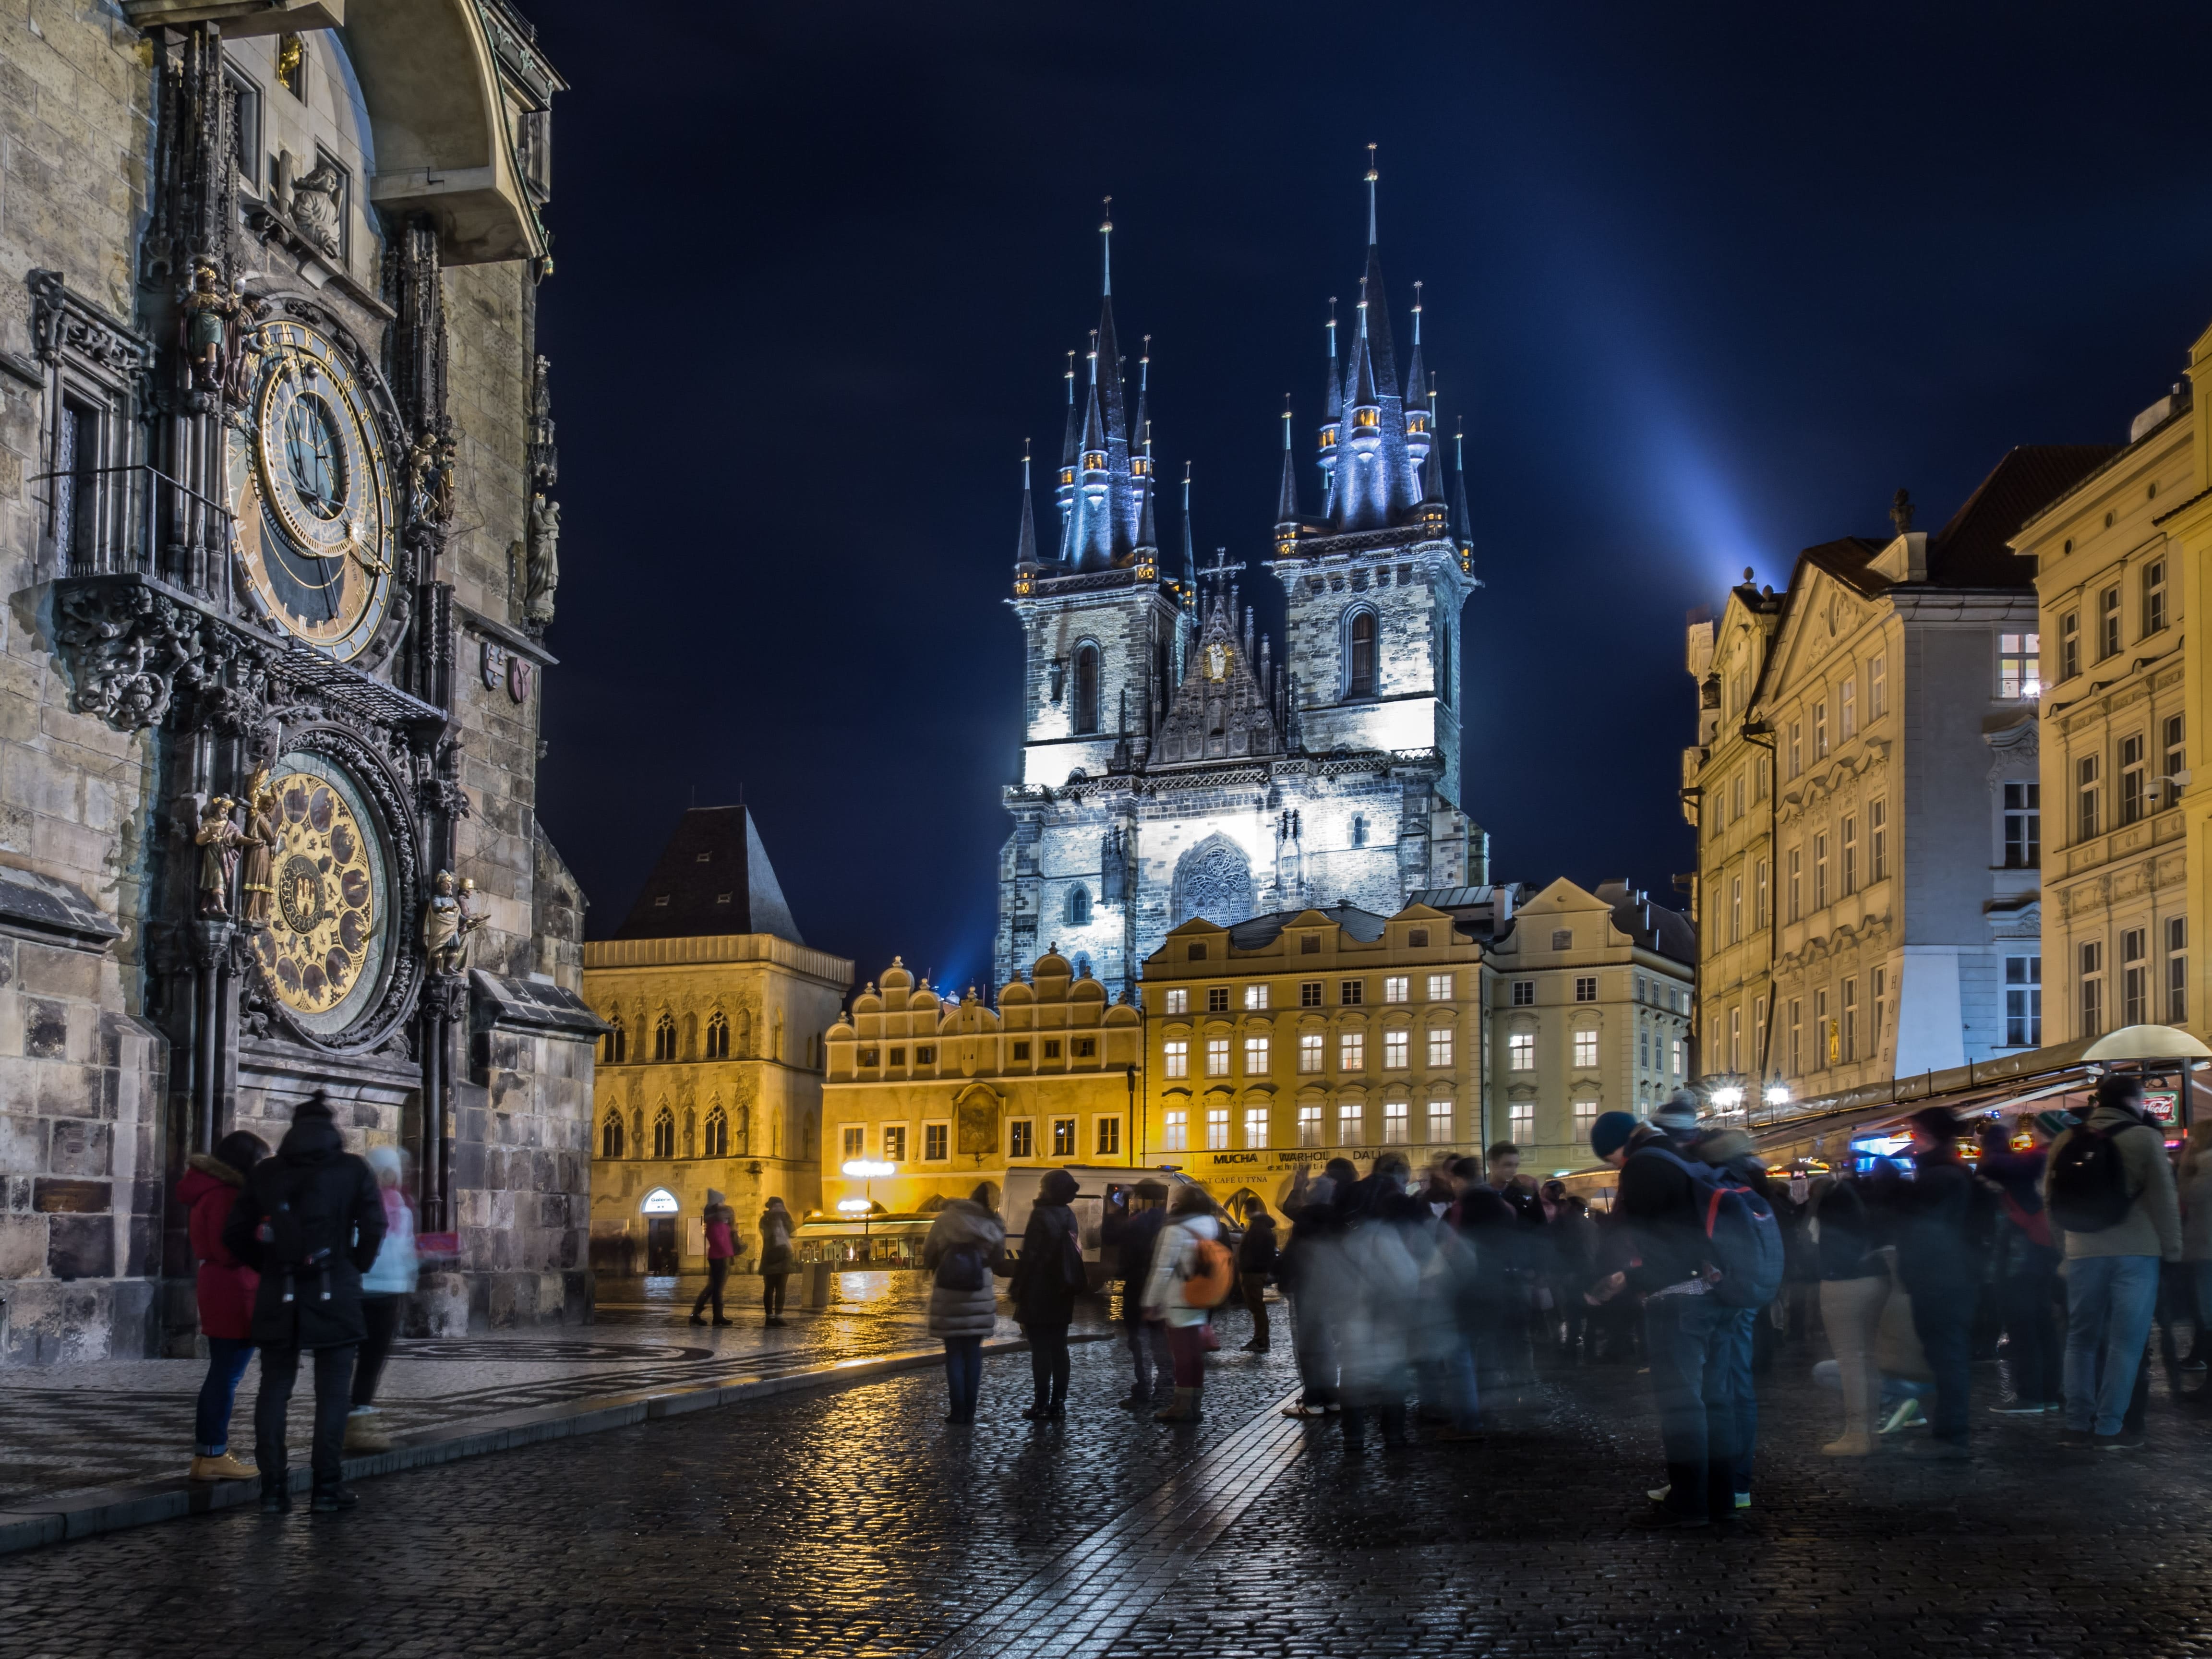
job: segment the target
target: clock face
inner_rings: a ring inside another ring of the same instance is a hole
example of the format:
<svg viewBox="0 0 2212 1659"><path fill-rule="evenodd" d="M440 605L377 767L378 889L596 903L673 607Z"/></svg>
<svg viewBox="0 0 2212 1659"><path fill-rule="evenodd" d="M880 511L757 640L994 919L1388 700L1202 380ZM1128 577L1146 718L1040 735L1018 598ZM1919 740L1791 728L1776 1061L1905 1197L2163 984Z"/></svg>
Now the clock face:
<svg viewBox="0 0 2212 1659"><path fill-rule="evenodd" d="M384 441L343 354L320 333L295 320L269 322L248 335L246 373L249 386L244 429L231 430L227 457L240 558L255 599L289 633L343 661L364 650L383 621L392 589L396 530L391 476Z"/></svg>
<svg viewBox="0 0 2212 1659"><path fill-rule="evenodd" d="M293 756L272 769L273 802L253 815L267 822L250 826L264 834L275 828L269 872L273 899L269 925L253 935L253 948L276 996L309 1030L334 1032L350 1024L374 998L387 951L390 897L383 849L365 804L349 779L319 756Z"/></svg>

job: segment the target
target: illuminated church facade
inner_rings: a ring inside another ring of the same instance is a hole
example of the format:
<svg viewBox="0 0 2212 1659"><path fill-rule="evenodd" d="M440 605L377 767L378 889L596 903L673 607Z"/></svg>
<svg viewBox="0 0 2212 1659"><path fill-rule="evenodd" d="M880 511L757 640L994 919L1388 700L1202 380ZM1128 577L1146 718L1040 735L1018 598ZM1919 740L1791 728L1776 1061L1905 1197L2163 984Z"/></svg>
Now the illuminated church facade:
<svg viewBox="0 0 2212 1659"><path fill-rule="evenodd" d="M1163 557L1146 359L1140 360L1133 413L1117 346L1109 252L1099 325L1084 374L1068 370L1066 427L1054 479L1057 550L1043 552L1025 478L1012 603L1024 635L1024 735L1019 777L1004 793L1014 824L1001 854L995 975L1003 985L1048 946L1125 995L1170 930L1195 917L1232 925L1261 915L1340 904L1395 915L1414 893L1486 881L1486 839L1464 811L1457 681L1462 609L1474 587L1463 475L1455 458L1448 495L1433 386L1423 368L1417 301L1407 365L1399 369L1376 240L1372 171L1361 300L1341 352L1331 317L1325 416L1319 430L1320 513L1304 512L1291 415L1285 411L1283 472L1266 571L1282 584L1287 604L1283 641L1261 635L1226 555L1197 565L1185 477L1180 556Z"/></svg>

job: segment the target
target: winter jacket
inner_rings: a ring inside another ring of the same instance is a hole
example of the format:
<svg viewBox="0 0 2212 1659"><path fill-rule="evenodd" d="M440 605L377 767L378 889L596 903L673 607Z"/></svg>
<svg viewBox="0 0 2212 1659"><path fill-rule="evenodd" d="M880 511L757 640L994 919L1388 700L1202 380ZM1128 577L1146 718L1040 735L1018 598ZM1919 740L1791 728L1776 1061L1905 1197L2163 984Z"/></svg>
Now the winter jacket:
<svg viewBox="0 0 2212 1659"><path fill-rule="evenodd" d="M787 1273L795 1270L796 1261L792 1246L793 1222L788 1210L777 1207L765 1210L759 1224L762 1243L760 1271L763 1274Z"/></svg>
<svg viewBox="0 0 2212 1659"><path fill-rule="evenodd" d="M362 1277L362 1290L366 1295L399 1295L410 1293L416 1287L418 1273L413 1212L404 1194L396 1188L380 1188L380 1197L387 1227L374 1263Z"/></svg>
<svg viewBox="0 0 2212 1659"><path fill-rule="evenodd" d="M385 1212L376 1181L364 1160L344 1151L341 1135L328 1115L302 1112L288 1131L276 1153L257 1164L224 1225L222 1242L237 1259L261 1272L252 1322L251 1339L264 1347L311 1349L359 1344L367 1335L361 1304L361 1274L374 1263L386 1229ZM318 1266L278 1260L275 1244L260 1238L261 1228L289 1201L295 1215L323 1217L323 1226L301 1240L301 1249L311 1255L327 1251Z"/></svg>
<svg viewBox="0 0 2212 1659"><path fill-rule="evenodd" d="M953 1200L945 1205L924 1239L921 1266L933 1276L927 1315L928 1332L938 1337L988 1337L994 1332L996 1318L996 1291L993 1276L1003 1261L1005 1236L1002 1224L988 1210L971 1200ZM980 1251L986 1263L982 1285L976 1290L961 1291L934 1282L937 1271L949 1252L969 1247Z"/></svg>
<svg viewBox="0 0 2212 1659"><path fill-rule="evenodd" d="M2088 1128L2113 1137L2120 1154L2127 1189L2134 1200L2126 1215L2112 1227L2093 1232L2064 1231L2052 1216L2051 1233L2069 1259L2096 1255L2141 1255L2178 1261L2183 1258L2183 1236L2172 1167L2166 1156L2162 1133L2130 1112L2114 1107L2099 1106L2088 1115ZM2051 1170L2060 1162L2062 1150L2078 1131L2069 1127L2053 1142L2045 1176L2044 1197L2048 1205Z"/></svg>
<svg viewBox="0 0 2212 1659"><path fill-rule="evenodd" d="M710 1204L704 1212L704 1231L707 1258L710 1261L731 1259L738 1254L735 1234L735 1214L733 1207L725 1203Z"/></svg>
<svg viewBox="0 0 2212 1659"><path fill-rule="evenodd" d="M222 1240L225 1224L246 1181L238 1170L209 1154L194 1153L187 1159L189 1168L174 1189L177 1203L189 1207L188 1227L191 1254L197 1264L196 1292L201 1332L210 1338L240 1340L247 1339L258 1275L227 1249Z"/></svg>
<svg viewBox="0 0 2212 1659"><path fill-rule="evenodd" d="M1694 1162L1692 1154L1660 1132L1654 1131L1638 1141L1620 1170L1616 1205L1632 1236L1637 1261L1626 1270L1630 1288L1648 1294L1699 1276L1711 1255L1704 1232L1702 1197L1705 1189L1682 1162Z"/></svg>
<svg viewBox="0 0 2212 1659"><path fill-rule="evenodd" d="M1210 1214L1194 1213L1181 1216L1162 1230L1153 1256L1151 1275L1146 1283L1141 1302L1146 1317L1163 1319L1170 1328L1185 1328L1206 1323L1210 1310L1190 1306L1183 1297L1183 1283L1195 1271L1198 1241L1218 1239L1218 1222Z"/></svg>
<svg viewBox="0 0 2212 1659"><path fill-rule="evenodd" d="M1156 1206L1123 1218L1111 1238L1102 1230L1102 1242L1114 1244L1116 1253L1116 1271L1124 1285L1123 1302L1125 1320L1132 1323L1140 1320L1140 1290L1149 1279L1157 1244L1166 1221L1165 1209Z"/></svg>
<svg viewBox="0 0 2212 1659"><path fill-rule="evenodd" d="M2183 1214L2183 1260L2192 1261L2212 1261L2212 1158L2201 1161L2194 1175L2179 1189Z"/></svg>
<svg viewBox="0 0 2212 1659"><path fill-rule="evenodd" d="M1071 1257L1079 1263L1080 1254L1076 1220L1072 1206L1039 1200L1033 1206L1022 1241L1020 1257L1009 1282L1009 1297L1017 1320L1026 1328L1064 1330L1072 1321L1077 1290L1067 1280L1066 1264Z"/></svg>
<svg viewBox="0 0 2212 1659"><path fill-rule="evenodd" d="M1868 1204L1861 1182L1845 1178L1831 1183L1816 1197L1807 1225L1814 1237L1820 1279L1826 1281L1842 1281L1864 1278L1887 1278L1891 1269L1880 1250L1883 1243L1879 1218Z"/></svg>
<svg viewBox="0 0 2212 1659"><path fill-rule="evenodd" d="M1273 1273L1279 1257L1275 1225L1272 1217L1262 1214L1254 1218L1249 1224L1238 1249L1237 1269L1240 1275L1266 1275Z"/></svg>
<svg viewBox="0 0 2212 1659"><path fill-rule="evenodd" d="M1893 1194L1899 1282L1915 1297L1954 1294L1981 1282L1985 1242L1976 1236L1976 1193L1973 1175L1949 1148L1912 1154L1916 1172L1911 1181L1899 1185Z"/></svg>

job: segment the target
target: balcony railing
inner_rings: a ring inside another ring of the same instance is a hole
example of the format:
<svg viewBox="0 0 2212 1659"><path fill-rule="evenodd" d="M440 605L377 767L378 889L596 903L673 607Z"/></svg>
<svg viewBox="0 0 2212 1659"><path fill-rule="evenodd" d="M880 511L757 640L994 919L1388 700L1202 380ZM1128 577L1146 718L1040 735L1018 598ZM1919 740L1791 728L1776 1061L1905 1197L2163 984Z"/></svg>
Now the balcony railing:
<svg viewBox="0 0 2212 1659"><path fill-rule="evenodd" d="M128 574L150 575L194 593L226 615L239 614L239 595L228 573L235 549L234 520L228 507L145 462L38 474L33 481L46 485L48 567L58 578Z"/></svg>

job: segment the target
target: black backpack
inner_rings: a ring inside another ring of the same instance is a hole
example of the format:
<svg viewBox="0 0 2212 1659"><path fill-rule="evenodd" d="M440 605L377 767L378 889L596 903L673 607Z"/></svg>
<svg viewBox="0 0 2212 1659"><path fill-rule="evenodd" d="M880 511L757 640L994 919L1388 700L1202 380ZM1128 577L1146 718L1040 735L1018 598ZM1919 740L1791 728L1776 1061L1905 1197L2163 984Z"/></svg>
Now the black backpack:
<svg viewBox="0 0 2212 1659"><path fill-rule="evenodd" d="M2048 1182L2048 1207L2054 1220L2065 1231L2088 1233L2108 1230L2126 1218L2133 1202L2117 1136L2084 1127L2076 1127L2051 1157Z"/></svg>
<svg viewBox="0 0 2212 1659"><path fill-rule="evenodd" d="M941 1257L936 1271L935 1284L939 1287L953 1291L971 1292L984 1288L989 1279L988 1261L981 1245L967 1244L951 1249Z"/></svg>
<svg viewBox="0 0 2212 1659"><path fill-rule="evenodd" d="M331 1299L331 1270L342 1243L342 1218L331 1212L327 1203L330 1184L319 1179L320 1166L281 1170L268 1194L267 1220L270 1236L266 1262L282 1275L283 1303L294 1302L299 1279L308 1279L316 1282L318 1301Z"/></svg>

